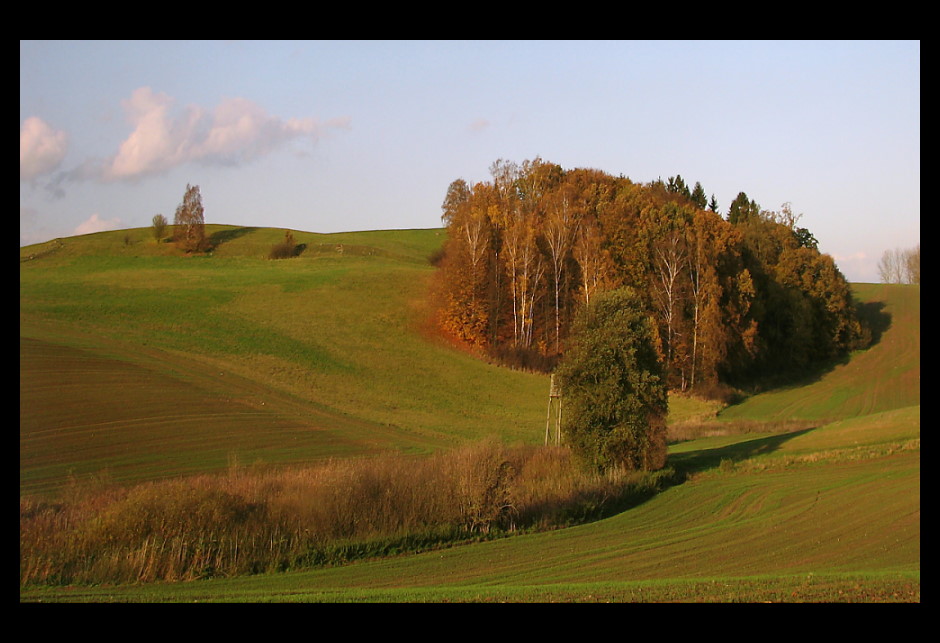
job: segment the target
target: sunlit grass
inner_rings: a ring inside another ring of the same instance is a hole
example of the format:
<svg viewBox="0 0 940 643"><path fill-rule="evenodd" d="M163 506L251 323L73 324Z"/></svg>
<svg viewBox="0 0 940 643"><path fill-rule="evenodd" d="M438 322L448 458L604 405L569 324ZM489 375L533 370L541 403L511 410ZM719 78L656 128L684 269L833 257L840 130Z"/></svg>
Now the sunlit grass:
<svg viewBox="0 0 940 643"><path fill-rule="evenodd" d="M166 480L184 490L186 481L235 469L262 477L297 466L398 453L426 457L493 434L508 443L540 445L544 433L548 377L496 367L455 350L428 333L427 285L434 270L427 258L441 245L441 231L386 231L332 235L297 232L294 239L307 246L299 257L274 261L265 258L284 230L213 226L218 244L208 257L185 257L168 244L156 244L144 230L89 235L21 249L20 280L21 369L20 486L53 502L71 478L128 489L141 482ZM670 462L681 482L621 513L586 525L319 569L180 583L22 590L21 600L135 601L524 602L784 601L907 602L920 600L920 512L919 287L856 286L870 318L880 322L875 345L799 387L763 393L728 408L693 398L672 396Z"/></svg>
<svg viewBox="0 0 940 643"><path fill-rule="evenodd" d="M434 269L427 259L443 240L436 230L352 233L337 235L296 234L310 249L293 259L271 261L260 250L279 240L278 230L221 227L212 234L225 234L211 257L183 257L146 238L126 247L121 233L107 233L67 239L47 254L21 263L20 336L35 341L21 346L21 356L31 365L20 384L28 397L54 386L76 392L59 400L28 401L21 411L21 482L44 487L43 477L60 484L68 471L80 474L107 467L117 477L192 471L200 461L210 470L222 467L230 450L246 461L289 462L394 449L423 453L492 435L532 443L542 438L547 377L497 368L454 350L428 333L427 285ZM169 439L164 448L175 455L162 468L149 465L134 473L126 458L107 450L94 454L95 439L80 453L59 453L55 462L44 462L33 447L51 434L32 436L50 402L70 416L72 426L87 426L99 420L84 415L120 405L119 421L146 425L156 404L173 405L175 413L211 416L202 433L208 441L188 440L184 448ZM81 401L101 396L95 377L72 358L35 360L28 354L42 342L44 352L77 348L113 360L108 369L133 371L138 384L108 398L98 409ZM290 425L294 443L264 437L271 425ZM230 421L221 409L239 410L243 395L251 407ZM226 391L229 382L239 382L235 392Z"/></svg>

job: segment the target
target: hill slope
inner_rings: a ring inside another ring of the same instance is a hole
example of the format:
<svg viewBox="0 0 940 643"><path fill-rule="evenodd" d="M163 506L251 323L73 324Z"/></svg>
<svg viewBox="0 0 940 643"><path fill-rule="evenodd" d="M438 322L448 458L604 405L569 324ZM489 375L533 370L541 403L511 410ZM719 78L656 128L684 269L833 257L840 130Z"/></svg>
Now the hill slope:
<svg viewBox="0 0 940 643"><path fill-rule="evenodd" d="M719 415L724 419L750 419L773 420L806 419L820 420L853 417L920 404L920 285L854 284L853 289L861 304L862 312L874 330L874 343L871 348L857 353L811 381L754 396L741 404L726 409Z"/></svg>
<svg viewBox="0 0 940 643"><path fill-rule="evenodd" d="M105 467L115 479L128 481L226 467L231 459L294 462L333 456L365 455L387 449L421 453L492 432L511 440L540 441L544 427L546 378L488 366L423 334L423 298L432 269L425 259L440 242L433 231L295 236L308 246L299 258L274 262L263 257L283 231L218 227L220 243L210 258L186 258L144 239L125 247L122 232L92 235L21 252L21 290L21 491L55 490L73 472L91 474ZM685 442L670 449L670 463L690 474L688 480L617 516L580 527L314 571L177 584L59 590L29 590L20 600L243 601L366 601L735 600L920 601L919 288L862 285L857 292L881 322L877 344L801 387L759 395L721 413L721 419L816 419L811 428L787 434L739 434Z"/></svg>
<svg viewBox="0 0 940 643"><path fill-rule="evenodd" d="M81 476L106 469L117 482L224 469L233 458L243 464L297 462L394 450L421 453L495 433L511 440L533 441L542 437L546 377L496 368L453 349L427 334L427 287L434 269L427 259L441 244L440 230L426 230L335 234L294 233L304 250L299 257L275 261L265 258L272 245L284 237L280 230L207 226L216 247L209 257L187 257L146 237L150 231L111 232L70 238L20 250L21 393L21 491L55 490L72 474ZM197 430L178 433L187 418L199 418ZM77 435L83 442L82 450L62 449Z"/></svg>

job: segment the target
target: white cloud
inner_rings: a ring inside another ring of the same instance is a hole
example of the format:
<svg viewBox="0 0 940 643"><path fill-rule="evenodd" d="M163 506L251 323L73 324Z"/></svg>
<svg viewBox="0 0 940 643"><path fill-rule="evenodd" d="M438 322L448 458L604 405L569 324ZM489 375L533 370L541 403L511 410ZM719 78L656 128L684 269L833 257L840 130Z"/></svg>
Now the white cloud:
<svg viewBox="0 0 940 643"><path fill-rule="evenodd" d="M101 219L97 213L94 213L85 221L75 228L74 234L79 235L117 229L121 227L122 223L120 219L116 218L108 220Z"/></svg>
<svg viewBox="0 0 940 643"><path fill-rule="evenodd" d="M134 129L105 168L103 179L129 179L162 172L187 162L227 165L239 165L264 156L283 144L296 139L316 140L326 128L348 127L348 119L339 119L322 123L312 118L284 120L269 114L260 106L246 98L229 98L222 101L211 113L198 106L190 106L178 114L171 113L174 99L163 93L157 93L148 87L136 89L122 104Z"/></svg>
<svg viewBox="0 0 940 643"><path fill-rule="evenodd" d="M65 132L55 130L38 117L30 117L21 125L20 140L20 180L31 180L43 174L49 173L58 167L66 154L68 143L68 138Z"/></svg>
<svg viewBox="0 0 940 643"><path fill-rule="evenodd" d="M168 116L173 100L165 94L156 94L146 87L135 91L130 99L123 101L122 105L127 113L128 119L135 128L129 137L121 144L117 154L106 169L106 178L118 179L163 171L185 160L185 144L191 134L186 127L187 120L180 120L174 127ZM191 123L198 119L198 113L189 112Z"/></svg>
<svg viewBox="0 0 940 643"><path fill-rule="evenodd" d="M831 254L839 269L850 282L856 283L878 282L877 262L864 251L857 251L857 252L846 254Z"/></svg>

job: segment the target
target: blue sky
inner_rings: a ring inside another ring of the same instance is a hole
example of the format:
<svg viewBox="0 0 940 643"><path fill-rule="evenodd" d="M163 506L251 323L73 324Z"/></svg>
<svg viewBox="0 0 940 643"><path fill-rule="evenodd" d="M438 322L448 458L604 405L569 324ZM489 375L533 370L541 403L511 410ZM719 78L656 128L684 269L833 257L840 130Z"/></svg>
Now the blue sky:
<svg viewBox="0 0 940 643"><path fill-rule="evenodd" d="M885 250L920 244L920 42L909 41L22 41L20 45L20 245L99 230L146 227L157 212L171 220L188 184L200 185L207 223L270 226L315 232L438 227L446 189L454 179L490 180L489 166L498 159L519 162L538 156L566 168L590 167L643 182L677 175L715 195L723 214L741 190L767 210L778 210L787 201L851 281L878 281L877 262Z"/></svg>

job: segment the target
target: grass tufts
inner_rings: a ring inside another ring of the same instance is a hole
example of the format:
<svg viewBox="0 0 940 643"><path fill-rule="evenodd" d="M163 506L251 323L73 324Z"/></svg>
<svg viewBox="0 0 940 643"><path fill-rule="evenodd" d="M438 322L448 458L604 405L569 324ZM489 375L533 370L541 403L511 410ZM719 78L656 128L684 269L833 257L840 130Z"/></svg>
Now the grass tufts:
<svg viewBox="0 0 940 643"><path fill-rule="evenodd" d="M313 467L276 469L241 469L233 462L225 474L149 482L125 489L112 485L70 487L55 501L22 498L20 505L21 557L20 586L193 580L339 564L361 558L412 552L474 539L495 537L513 532L552 529L596 519L647 498L665 481L664 476L631 471L597 475L584 473L566 448L508 447L493 439L431 456L386 456L332 461Z"/></svg>

